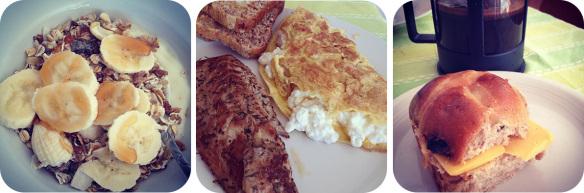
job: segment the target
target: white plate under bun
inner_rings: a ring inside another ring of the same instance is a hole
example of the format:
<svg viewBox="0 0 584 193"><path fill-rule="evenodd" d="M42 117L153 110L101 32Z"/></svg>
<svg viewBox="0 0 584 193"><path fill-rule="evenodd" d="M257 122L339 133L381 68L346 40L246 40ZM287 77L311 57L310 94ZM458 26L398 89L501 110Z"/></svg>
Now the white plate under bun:
<svg viewBox="0 0 584 193"><path fill-rule="evenodd" d="M496 187L493 191L512 192L516 191L531 192L562 192L570 190L581 181L584 170L584 155L582 151L584 147L584 96L571 89L559 84L530 75L512 72L492 72L495 74L509 80L510 84L520 90L527 101L530 119L553 132L554 140L546 152L542 160L535 161L520 171L512 178ZM421 155L411 129L408 113L408 108L411 100L421 87L421 86L408 91L394 100L394 171L397 182L408 191L430 192L438 190L429 170L424 170L421 166Z"/></svg>
<svg viewBox="0 0 584 193"><path fill-rule="evenodd" d="M145 31L158 37L169 44L190 78L190 21L189 16L185 9L180 5L171 1L150 1L146 2L134 0L117 1L113 0L99 1L91 1L87 0L79 1L55 0L48 1L40 0L17 1L8 7L3 14L0 23L0 63L0 82L14 72L23 68L25 57L24 50L32 45L32 37L41 32L42 28L50 29L63 22L94 11L105 11L113 18L121 17L129 19L133 24L137 24ZM6 184L17 191L52 192L78 191L67 185L59 185L54 177L44 170L36 170L31 167L31 160L32 152L20 140L17 134L13 131L0 126L0 169L2 178ZM171 161L166 169L160 172L153 173L148 179L139 184L138 191L153 191L164 192L175 191L184 185L187 180L175 162ZM186 118L183 128L185 132L181 141L185 142L187 148L185 155L189 161L191 156L190 125L190 118ZM191 109L182 109L188 112Z"/></svg>

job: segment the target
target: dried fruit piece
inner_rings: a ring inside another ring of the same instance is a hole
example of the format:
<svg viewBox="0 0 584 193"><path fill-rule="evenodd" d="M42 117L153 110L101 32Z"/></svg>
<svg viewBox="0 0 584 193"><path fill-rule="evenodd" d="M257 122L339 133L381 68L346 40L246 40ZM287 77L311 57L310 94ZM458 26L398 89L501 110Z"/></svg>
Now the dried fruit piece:
<svg viewBox="0 0 584 193"><path fill-rule="evenodd" d="M85 40L81 39L74 39L71 44L71 50L76 53L82 55L86 56L90 56L92 54L98 54L100 53L98 40L96 39Z"/></svg>

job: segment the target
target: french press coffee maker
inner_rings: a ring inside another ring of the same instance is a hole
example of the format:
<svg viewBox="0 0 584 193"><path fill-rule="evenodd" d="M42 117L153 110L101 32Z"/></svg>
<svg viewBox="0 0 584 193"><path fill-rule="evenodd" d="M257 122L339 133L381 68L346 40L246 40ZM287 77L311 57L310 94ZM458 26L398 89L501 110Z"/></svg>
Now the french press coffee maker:
<svg viewBox="0 0 584 193"><path fill-rule="evenodd" d="M409 39L416 43L436 43L438 54L438 70L441 74L467 70L491 70L524 72L525 68L523 57L527 10L527 0L431 0L432 16L434 24L435 34L419 34L416 28L412 2L404 4L404 12Z"/></svg>

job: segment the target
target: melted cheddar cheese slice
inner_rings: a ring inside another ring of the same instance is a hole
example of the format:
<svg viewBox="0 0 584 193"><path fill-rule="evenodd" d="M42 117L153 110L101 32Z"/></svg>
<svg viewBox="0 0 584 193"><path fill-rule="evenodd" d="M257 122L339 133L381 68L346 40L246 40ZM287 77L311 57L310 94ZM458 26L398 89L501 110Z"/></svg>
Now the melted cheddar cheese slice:
<svg viewBox="0 0 584 193"><path fill-rule="evenodd" d="M546 129L531 121L530 120L527 137L525 139L517 138L512 138L508 146L506 146L506 153L513 155L520 158L525 161L527 161L535 157L538 153L542 152L549 146L553 139L553 135Z"/></svg>
<svg viewBox="0 0 584 193"><path fill-rule="evenodd" d="M459 164L450 160L449 158L441 155L435 154L434 155L436 159L441 165L448 174L452 176L456 176L476 168L504 154L505 152L505 146L496 146L474 157Z"/></svg>
<svg viewBox="0 0 584 193"><path fill-rule="evenodd" d="M527 137L523 138L511 138L510 143L506 146L496 146L462 163L457 163L452 161L447 157L436 154L434 156L438 162L447 173L452 176L456 176L479 167L487 163L504 154L509 154L517 157L525 161L532 159L539 153L544 151L550 144L553 139L552 134L546 129L531 121L530 120Z"/></svg>

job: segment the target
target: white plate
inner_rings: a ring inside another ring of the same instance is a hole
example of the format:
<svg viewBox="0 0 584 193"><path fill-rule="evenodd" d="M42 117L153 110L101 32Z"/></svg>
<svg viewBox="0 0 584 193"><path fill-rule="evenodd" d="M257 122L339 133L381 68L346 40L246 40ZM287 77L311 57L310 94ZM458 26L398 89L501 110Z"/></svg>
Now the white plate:
<svg viewBox="0 0 584 193"><path fill-rule="evenodd" d="M542 160L535 161L520 171L512 178L496 187L493 191L522 191L529 192L544 191L563 192L569 190L578 184L582 177L584 169L584 157L581 151L584 146L584 96L562 85L525 74L510 72L492 72L508 80L510 84L520 90L527 101L530 118L553 133L554 139ZM421 87L420 86L405 93L394 100L394 172L397 180L401 186L410 191L438 191L436 186L429 170L421 169L421 155L411 129L408 113L408 108L411 100Z"/></svg>
<svg viewBox="0 0 584 193"><path fill-rule="evenodd" d="M108 12L112 18L123 17L138 25L146 32L156 36L170 45L186 72L187 80L185 84L189 85L190 75L190 20L187 12L179 4L169 1L154 1L147 3L133 0L129 1L78 1L56 0L49 1L33 0L16 2L7 8L3 14L0 23L0 44L2 48L0 52L0 82L14 72L23 68L25 59L24 50L32 45L32 37L40 32L43 27L50 29L65 21L94 11L102 10ZM54 177L44 170L34 170L31 166L31 159L32 153L19 139L18 135L13 131L0 126L0 168L3 181L16 191L53 191L60 192L76 190L66 185L59 185ZM159 191L166 192L176 190L184 185L187 180L173 159L166 169L160 172L155 172L146 180L139 184L138 191ZM190 160L190 117L186 117L183 129L185 132L181 141L185 142L187 148L185 152L186 159ZM186 96L181 96L186 100L190 100L190 93L186 92ZM190 113L190 107L183 110Z"/></svg>
<svg viewBox="0 0 584 193"><path fill-rule="evenodd" d="M386 162L387 158L385 153L368 152L342 144L326 144L309 140L304 133L292 132L290 139L284 139L293 171L293 177L300 192L330 192L341 193L367 192L379 187L386 174ZM353 38L357 45L359 52L365 55L378 72L387 77L386 57L387 53L386 41L378 38L374 35L358 27L341 21L333 17L326 17L333 27L343 29L349 37ZM263 85L263 82L258 74L258 64L256 60L243 58L233 51L217 42L207 42L197 37L196 58L213 57L228 54L234 55L250 68ZM222 192L221 188L213 182L214 178L205 163L197 156L196 166L199 179L204 186L215 192ZM278 26L282 19L291 13L287 8L278 18L274 26ZM282 123L288 122L285 118L279 117Z"/></svg>

